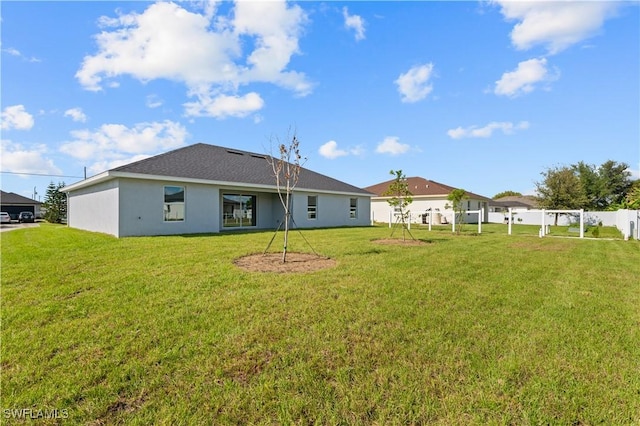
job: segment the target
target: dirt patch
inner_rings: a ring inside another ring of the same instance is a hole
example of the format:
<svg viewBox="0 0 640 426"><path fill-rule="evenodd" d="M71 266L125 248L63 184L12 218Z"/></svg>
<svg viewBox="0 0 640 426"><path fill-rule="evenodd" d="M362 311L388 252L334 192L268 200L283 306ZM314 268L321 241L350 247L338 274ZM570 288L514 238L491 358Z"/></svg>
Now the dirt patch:
<svg viewBox="0 0 640 426"><path fill-rule="evenodd" d="M279 273L300 272L310 272L333 267L338 263L333 259L320 256L314 254L289 252L286 257L286 262L282 263L282 253L253 254L239 258L234 261L235 265L244 270L255 272L275 272Z"/></svg>
<svg viewBox="0 0 640 426"><path fill-rule="evenodd" d="M428 244L429 243L422 240L406 239L405 240L393 238L386 239L378 239L371 241L378 244L389 245L412 246L419 246Z"/></svg>

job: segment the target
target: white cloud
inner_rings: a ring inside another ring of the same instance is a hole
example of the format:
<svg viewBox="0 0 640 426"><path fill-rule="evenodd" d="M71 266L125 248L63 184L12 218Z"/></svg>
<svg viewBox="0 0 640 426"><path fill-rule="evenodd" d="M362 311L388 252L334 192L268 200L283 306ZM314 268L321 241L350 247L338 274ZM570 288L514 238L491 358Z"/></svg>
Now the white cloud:
<svg viewBox="0 0 640 426"><path fill-rule="evenodd" d="M359 41L365 39L365 21L361 16L357 15L349 15L347 6L342 9L345 22L345 26L347 29L351 29L355 31L355 37L356 41Z"/></svg>
<svg viewBox="0 0 640 426"><path fill-rule="evenodd" d="M525 1L498 0L494 1L501 6L501 12L507 20L518 21L511 33L511 42L517 49L526 50L538 45L544 45L550 54L555 54L598 33L606 19L612 17L619 7L620 2L596 1Z"/></svg>
<svg viewBox="0 0 640 426"><path fill-rule="evenodd" d="M384 139L376 148L376 153L396 155L402 154L406 152L410 149L410 145L400 143L398 137L393 136L389 136Z"/></svg>
<svg viewBox="0 0 640 426"><path fill-rule="evenodd" d="M163 101L162 100L158 95L152 94L153 95L148 95L146 98L146 106L149 108L157 108L163 105Z"/></svg>
<svg viewBox="0 0 640 426"><path fill-rule="evenodd" d="M519 63L517 68L513 71L504 73L500 80L496 81L494 90L494 94L511 97L515 97L534 91L537 83L543 83L552 81L558 79L558 72L551 74L547 68L547 58L534 59L534 58Z"/></svg>
<svg viewBox="0 0 640 426"><path fill-rule="evenodd" d="M186 130L181 124L166 120L162 122L140 123L131 128L118 124L105 124L95 131L85 130L79 130L70 132L74 140L64 143L59 150L64 153L80 160L90 160L95 163L90 167L92 171L102 171L103 169L98 170L102 164L113 164L118 161L130 162L132 158L139 158L154 155L160 152L184 146L188 134Z"/></svg>
<svg viewBox="0 0 640 426"><path fill-rule="evenodd" d="M14 48L9 47L11 48L2 49L2 51L10 55L19 57L22 56L20 51Z"/></svg>
<svg viewBox="0 0 640 426"><path fill-rule="evenodd" d="M291 57L299 52L298 40L307 21L305 12L297 5L290 6L283 1L246 2L236 1L232 18L215 15L215 6L209 7L203 14L189 11L174 3L162 2L153 4L140 14L133 13L112 18L102 17L100 23L107 28L95 37L99 51L94 55L86 56L75 77L86 90L99 91L117 76L128 75L144 82L156 79L165 79L186 84L188 95L196 97L198 101L185 104L188 114L202 115L210 111L218 116L246 116L238 110L238 102L251 103L239 109L245 111L255 111L257 94L239 95L240 86L257 82L270 83L291 90L297 95L303 96L311 93L312 87L304 73L287 70ZM228 112L217 109L226 105L232 109ZM217 99L217 108L209 109ZM248 52L242 52L245 47L253 48Z"/></svg>
<svg viewBox="0 0 640 426"><path fill-rule="evenodd" d="M32 128L34 124L34 119L32 115L28 113L23 105L15 105L13 106L9 106L4 109L1 114L1 123L0 128L3 130L9 130L13 129L20 130L28 130Z"/></svg>
<svg viewBox="0 0 640 426"><path fill-rule="evenodd" d="M47 148L44 144L29 147L25 147L19 144L6 140L2 140L0 160L1 168L4 171L16 173L57 175L62 174L61 170L56 166L52 160L46 158Z"/></svg>
<svg viewBox="0 0 640 426"><path fill-rule="evenodd" d="M288 7L286 1L262 1L256 2L236 1L235 16L233 23L235 36L254 36L255 49L247 56L246 61L251 67L243 67L238 78L238 83L264 82L273 83L294 91L301 96L311 93L312 86L303 73L285 70L293 54L299 53L298 40L302 33L303 25L308 22L308 18L302 9L296 5Z"/></svg>
<svg viewBox="0 0 640 426"><path fill-rule="evenodd" d="M324 157L330 159L334 159L342 156L346 156L350 153L337 147L337 142L331 140L322 145L319 149L319 153Z"/></svg>
<svg viewBox="0 0 640 426"><path fill-rule="evenodd" d="M318 151L323 157L330 159L334 159L339 157L351 155L358 156L363 155L365 151L363 147L359 146L351 147L347 149L339 149L336 141L331 140L327 142L320 147Z"/></svg>
<svg viewBox="0 0 640 426"><path fill-rule="evenodd" d="M31 62L41 62L41 60L35 57L27 57L23 55L20 51L12 47L8 47L10 48L2 49L2 52L4 52L12 56L18 57L26 61Z"/></svg>
<svg viewBox="0 0 640 426"><path fill-rule="evenodd" d="M81 108L73 108L65 111L64 115L65 117L67 116L71 117L73 121L80 122L86 122L87 118Z"/></svg>
<svg viewBox="0 0 640 426"><path fill-rule="evenodd" d="M207 30L211 22L200 14L189 12L174 3L154 3L140 14L121 15L117 18L101 18L100 23L106 28L99 34L95 36L99 51L96 55L85 57L76 77L85 89L97 91L102 89L103 79L108 79L122 75L130 75L142 81L157 79L166 79L183 82L191 86L225 81L225 71L230 74L236 73L235 65L230 61L229 54L238 50L237 42L229 31L217 33ZM114 27L114 31L108 31L109 27Z"/></svg>
<svg viewBox="0 0 640 426"><path fill-rule="evenodd" d="M244 117L252 113L260 110L263 106L264 102L260 95L254 92L251 92L241 97L236 95L220 95L214 98L207 96L200 96L197 102L184 103L185 111L188 116L207 116L221 119L229 117Z"/></svg>
<svg viewBox="0 0 640 426"><path fill-rule="evenodd" d="M411 103L419 101L427 97L433 88L429 81L432 75L433 69L433 63L415 66L405 73L400 75L395 82L401 95L402 102Z"/></svg>
<svg viewBox="0 0 640 426"><path fill-rule="evenodd" d="M494 131L499 130L503 132L503 134L508 135L512 134L517 130L529 129L529 124L527 121L523 121L517 124L514 124L510 122L492 122L482 127L472 126L465 128L460 127L447 131L448 136L453 139L470 138L486 138L491 137Z"/></svg>

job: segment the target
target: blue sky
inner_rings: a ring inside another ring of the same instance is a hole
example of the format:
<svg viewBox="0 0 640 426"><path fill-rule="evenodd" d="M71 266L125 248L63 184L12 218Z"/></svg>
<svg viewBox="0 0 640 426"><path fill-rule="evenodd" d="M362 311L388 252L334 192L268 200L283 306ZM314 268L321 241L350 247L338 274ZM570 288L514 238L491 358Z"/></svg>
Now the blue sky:
<svg viewBox="0 0 640 426"><path fill-rule="evenodd" d="M1 34L2 190L31 197L35 189L42 198L49 182L73 182L111 168L200 141L264 154L293 127L297 132L308 168L363 188L392 178L388 171L401 169L408 176L419 176L487 196L509 189L530 195L545 168L582 161L598 165L609 159L629 164L635 179L640 173L640 7L638 2L501 2L195 2L3 2L1 6Z"/></svg>

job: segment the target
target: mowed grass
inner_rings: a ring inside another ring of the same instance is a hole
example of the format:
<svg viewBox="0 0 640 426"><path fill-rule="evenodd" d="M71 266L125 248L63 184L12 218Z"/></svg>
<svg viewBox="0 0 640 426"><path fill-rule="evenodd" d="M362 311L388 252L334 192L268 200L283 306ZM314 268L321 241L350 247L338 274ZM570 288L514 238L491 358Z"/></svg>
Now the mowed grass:
<svg viewBox="0 0 640 426"><path fill-rule="evenodd" d="M350 424L440 424L445 425L523 424L585 425L640 424L640 244L636 241L580 240L576 238L537 238L536 227L513 226L520 235L506 236L506 225L484 226L480 236L472 224L459 236L446 229L412 228L411 234L427 243L420 246L380 245L373 240L390 237L386 227L311 230L291 231L290 251L309 251L305 238L316 251L338 261L334 268L312 273L252 273L238 269L232 262L240 256L263 251L273 234L269 232L117 239L49 224L2 234L1 409L67 410L68 419L41 419L41 424ZM14 422L3 410L3 424Z"/></svg>

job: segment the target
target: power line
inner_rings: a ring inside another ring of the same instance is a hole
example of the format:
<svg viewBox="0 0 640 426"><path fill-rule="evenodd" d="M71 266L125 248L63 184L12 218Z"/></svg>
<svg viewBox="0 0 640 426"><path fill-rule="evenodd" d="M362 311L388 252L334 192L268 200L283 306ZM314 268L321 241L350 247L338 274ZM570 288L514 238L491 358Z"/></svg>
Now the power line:
<svg viewBox="0 0 640 426"><path fill-rule="evenodd" d="M31 173L18 172L0 171L0 173L7 174L21 175L34 176L58 177L75 178L85 179L84 178L83 176L58 175L53 174L49 174Z"/></svg>

